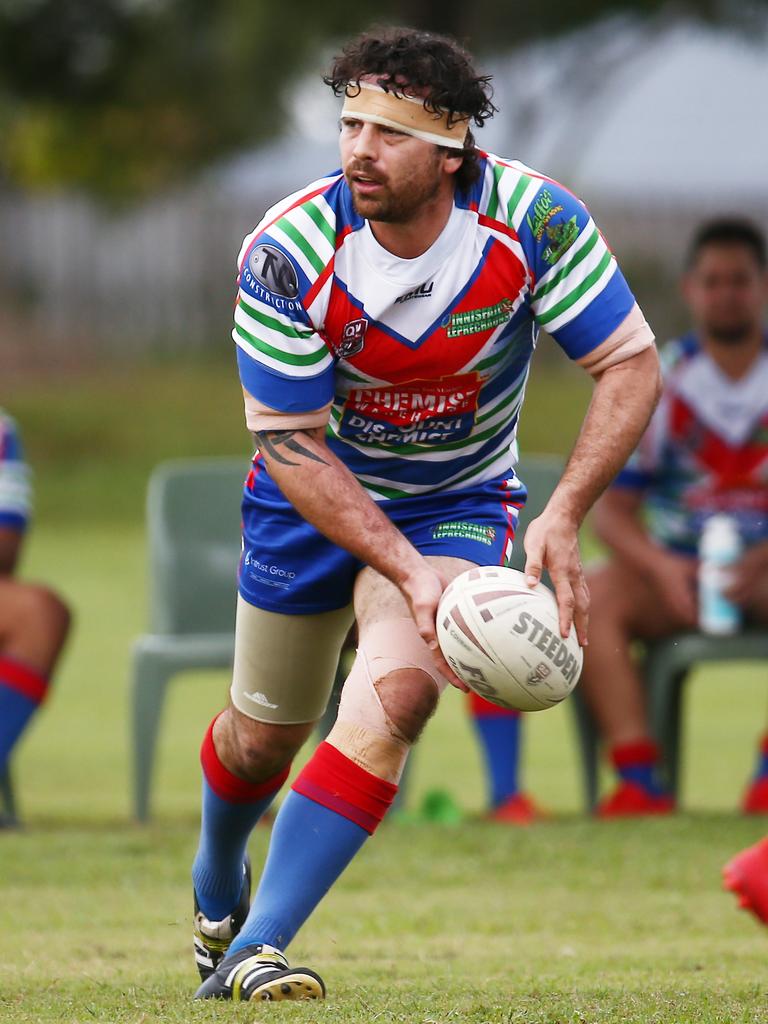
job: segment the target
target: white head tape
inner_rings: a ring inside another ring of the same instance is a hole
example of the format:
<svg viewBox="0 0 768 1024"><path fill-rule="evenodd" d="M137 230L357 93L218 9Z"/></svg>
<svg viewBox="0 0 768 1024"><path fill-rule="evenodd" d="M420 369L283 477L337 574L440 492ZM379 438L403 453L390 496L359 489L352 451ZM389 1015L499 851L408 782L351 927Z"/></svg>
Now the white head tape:
<svg viewBox="0 0 768 1024"><path fill-rule="evenodd" d="M455 149L464 149L469 123L469 117L460 117L449 123L447 111L432 112L425 108L421 98L404 95L396 95L370 82L358 82L348 87L343 109L342 116L391 128L413 136L430 143Z"/></svg>

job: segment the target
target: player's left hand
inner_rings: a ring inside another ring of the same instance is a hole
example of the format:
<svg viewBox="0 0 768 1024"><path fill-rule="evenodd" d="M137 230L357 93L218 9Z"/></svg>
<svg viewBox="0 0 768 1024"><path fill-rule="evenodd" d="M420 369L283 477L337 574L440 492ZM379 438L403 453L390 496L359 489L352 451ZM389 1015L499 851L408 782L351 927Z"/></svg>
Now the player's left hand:
<svg viewBox="0 0 768 1024"><path fill-rule="evenodd" d="M735 566L729 570L731 581L725 592L727 597L735 603L742 607L751 607L765 590L766 582L768 575L768 542L761 542L749 548Z"/></svg>
<svg viewBox="0 0 768 1024"><path fill-rule="evenodd" d="M562 637L568 637L573 623L580 646L587 646L589 593L585 578L579 549L577 524L560 512L550 512L546 511L528 525L524 540L526 556L525 574L528 585L532 587L539 583L544 569L548 570L555 590L559 611L559 624Z"/></svg>

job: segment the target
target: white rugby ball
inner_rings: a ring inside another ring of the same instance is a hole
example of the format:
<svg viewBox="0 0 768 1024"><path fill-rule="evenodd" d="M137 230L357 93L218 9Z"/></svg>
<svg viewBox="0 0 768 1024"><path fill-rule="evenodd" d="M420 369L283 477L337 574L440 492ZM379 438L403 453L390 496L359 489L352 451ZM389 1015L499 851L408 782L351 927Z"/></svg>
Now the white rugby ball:
<svg viewBox="0 0 768 1024"><path fill-rule="evenodd" d="M576 686L582 667L583 655L573 628L567 639L560 637L557 603L554 594L544 584L528 587L523 573L506 567L475 567L456 577L444 591L437 611L437 636L443 655L459 677L477 694L500 706L523 711L543 710L561 702Z"/></svg>

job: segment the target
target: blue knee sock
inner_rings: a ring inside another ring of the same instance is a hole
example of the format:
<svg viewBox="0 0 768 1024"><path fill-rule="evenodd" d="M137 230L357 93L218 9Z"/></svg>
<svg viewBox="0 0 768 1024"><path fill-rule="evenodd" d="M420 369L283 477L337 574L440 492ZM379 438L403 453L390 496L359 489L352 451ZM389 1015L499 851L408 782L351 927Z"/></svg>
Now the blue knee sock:
<svg viewBox="0 0 768 1024"><path fill-rule="evenodd" d="M284 949L383 818L397 791L396 786L366 771L327 742L322 742L295 782L281 808L274 825L266 864L247 920L230 947L230 953L253 943L263 943Z"/></svg>
<svg viewBox="0 0 768 1024"><path fill-rule="evenodd" d="M472 705L474 721L484 754L489 785L491 807L496 808L519 792L519 765L521 741L521 721L519 713L506 713L492 704L488 714L473 701Z"/></svg>
<svg viewBox="0 0 768 1024"><path fill-rule="evenodd" d="M267 860L248 918L230 947L230 954L246 945L264 943L284 949L361 847L368 837L368 832L356 823L292 790L283 802L274 824Z"/></svg>
<svg viewBox="0 0 768 1024"><path fill-rule="evenodd" d="M213 742L211 725L203 742L201 757L203 771L201 831L199 845L192 869L192 878L200 909L211 920L221 920L236 908L243 885L243 866L248 838L253 828L272 802L288 774L288 768L272 779L260 784L252 784L236 777L218 759Z"/></svg>
<svg viewBox="0 0 768 1024"><path fill-rule="evenodd" d="M48 680L37 672L9 658L0 657L0 771L5 769L14 746L47 693Z"/></svg>

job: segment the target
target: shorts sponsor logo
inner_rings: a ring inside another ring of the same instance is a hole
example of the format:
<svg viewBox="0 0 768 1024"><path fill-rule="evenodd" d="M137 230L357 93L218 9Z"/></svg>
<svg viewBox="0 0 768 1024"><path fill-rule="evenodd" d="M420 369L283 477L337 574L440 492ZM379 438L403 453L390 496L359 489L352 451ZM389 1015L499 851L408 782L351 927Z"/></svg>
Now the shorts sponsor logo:
<svg viewBox="0 0 768 1024"><path fill-rule="evenodd" d="M478 333L491 330L505 323L511 318L514 304L510 298L504 298L499 302L490 306L453 313L442 322L446 330L447 337L451 338Z"/></svg>
<svg viewBox="0 0 768 1024"><path fill-rule="evenodd" d="M296 299L298 295L298 281L295 268L287 256L280 250L274 246L267 244L260 244L253 249L249 256L246 269L251 277L270 293L289 299Z"/></svg>
<svg viewBox="0 0 768 1024"><path fill-rule="evenodd" d="M277 565L261 561L250 552L246 552L243 561L243 567L251 579L262 584L287 590L296 576L295 571L285 569Z"/></svg>
<svg viewBox="0 0 768 1024"><path fill-rule="evenodd" d="M488 546L492 545L496 538L496 528L481 524L465 521L448 521L439 524L432 529L432 538L438 540L450 538L465 539L479 542Z"/></svg>
<svg viewBox="0 0 768 1024"><path fill-rule="evenodd" d="M346 323L343 329L341 342L338 348L338 354L341 358L348 359L359 353L363 348L368 325L368 321L364 318L359 318Z"/></svg>
<svg viewBox="0 0 768 1024"><path fill-rule="evenodd" d="M471 373L444 378L437 382L413 381L389 387L360 389L350 392L344 407L339 434L360 444L380 444L390 446L412 444L435 445L468 437L474 426L479 394L482 384L478 373Z"/></svg>

